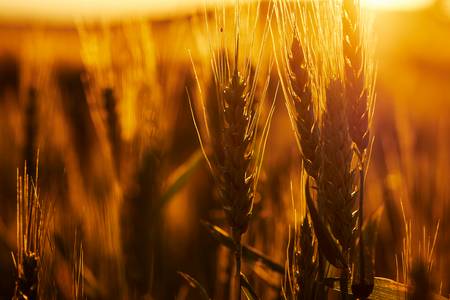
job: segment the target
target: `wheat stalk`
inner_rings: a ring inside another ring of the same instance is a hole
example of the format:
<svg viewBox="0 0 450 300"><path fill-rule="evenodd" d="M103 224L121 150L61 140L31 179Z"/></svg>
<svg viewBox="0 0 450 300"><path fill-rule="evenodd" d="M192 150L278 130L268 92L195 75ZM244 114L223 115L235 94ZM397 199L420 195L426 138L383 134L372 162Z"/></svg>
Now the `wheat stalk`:
<svg viewBox="0 0 450 300"><path fill-rule="evenodd" d="M355 204L355 198L352 193L353 189L353 172L351 166L353 155L346 117L344 90L343 82L339 79L332 80L327 88L326 99L326 109L323 116L321 132L321 167L319 172L318 189L318 201L320 210L323 212L334 236L339 242L342 248L342 253L349 266L350 253L353 245L353 234L354 224L353 211ZM347 291L349 272L348 268L344 268L341 274L341 290L343 294Z"/></svg>
<svg viewBox="0 0 450 300"><path fill-rule="evenodd" d="M270 79L267 75L261 95L257 95L256 90L262 70L261 60L264 42L258 47L254 47L255 41L254 37L248 41L241 39L241 31L248 33L252 30L256 31L259 14L259 1L253 10L248 6L246 23L242 19L239 2L234 5L233 45L230 49L227 45L226 32L228 28L226 23L225 7L221 13L216 12L215 27L220 30L218 46L213 44L215 36L209 32L209 24L206 20L208 33L210 40L210 58L213 77L208 90L208 99L204 100L201 91L201 83L194 64L193 66L199 89L199 98L201 109L201 120L204 134L200 133L192 106L191 110L201 145L206 159L215 179L219 194L235 246L235 256L236 266L234 292L235 299L240 299L241 242L242 235L246 232L252 212L253 204L271 119L274 107L270 111L266 121L261 129L262 100L265 96ZM256 54L258 62L254 68L252 65L252 60ZM262 41L267 34L267 30L264 30ZM251 10L256 14L251 17ZM241 26L241 22L246 26Z"/></svg>
<svg viewBox="0 0 450 300"><path fill-rule="evenodd" d="M353 155L349 133L346 110L345 87L343 80L342 61L339 33L335 28L340 15L334 2L324 3L313 1L309 6L297 1L294 5L283 2L277 7L279 34L282 41L279 46L283 54L277 64L288 110L303 158L303 165L309 176L314 177L318 189L317 198L319 205L319 210L343 249L343 256L348 263L350 251L352 247L354 222L352 215L355 200L352 196L353 178L351 164ZM319 256L319 278L323 279L325 267L323 257ZM348 271L345 267L342 276L342 285L347 287ZM292 36L292 41L289 45L289 36Z"/></svg>
<svg viewBox="0 0 450 300"><path fill-rule="evenodd" d="M308 15L305 11L304 5L299 2L290 3L286 2L276 2L275 11L277 22L278 35L276 38L272 31L272 36L274 48L274 52L281 53L276 60L281 84L285 98L285 102L300 151L302 155L303 165L308 174L313 177L317 182L320 163L319 143L320 135L319 128L317 120L319 99L318 91L316 90L318 77L312 40L315 38L305 33L309 27ZM299 25L299 19L302 21Z"/></svg>
<svg viewBox="0 0 450 300"><path fill-rule="evenodd" d="M357 274L360 278L353 278L352 288L356 296L365 298L370 294L373 288L370 283L370 279L366 279L363 233L364 205L363 207L364 197L365 166L369 158L368 148L370 141L370 133L369 129L373 100L374 77L372 76L370 67L366 41L364 37L366 27L364 23L359 0L344 0L342 3L342 34L344 62L345 86L345 95L347 103L347 116L350 136L355 145L356 152L359 159L359 214L358 218L359 236L359 265Z"/></svg>
<svg viewBox="0 0 450 300"><path fill-rule="evenodd" d="M307 216L306 214L300 227L299 238L299 243L297 251L295 251L294 262L296 279L298 283L296 287L299 299L312 299L314 296L314 284L317 268L317 264L315 250L315 240L313 235L312 228Z"/></svg>
<svg viewBox="0 0 450 300"><path fill-rule="evenodd" d="M83 244L81 240L77 241L77 235L75 235L75 239L73 253L72 279L72 300L81 300L85 299L84 290L84 257Z"/></svg>
<svg viewBox="0 0 450 300"><path fill-rule="evenodd" d="M319 204L325 213L334 235L339 241L345 252L348 252L352 244L352 232L353 228L352 211L354 203L354 199L351 194L353 178L351 170L352 152L345 115L344 87L340 79L332 81L327 89L326 110L323 117L322 131L321 152L322 161L319 179L319 190L318 192Z"/></svg>
<svg viewBox="0 0 450 300"><path fill-rule="evenodd" d="M291 95L294 100L296 127L299 137L302 153L304 167L308 174L317 180L320 166L319 153L319 129L316 122L314 109L315 105L310 85L308 72L304 54L298 38L294 37L291 48L291 53L289 57L290 76L291 84Z"/></svg>
<svg viewBox="0 0 450 300"><path fill-rule="evenodd" d="M359 0L344 0L342 3L342 19L343 47L345 78L345 95L347 103L347 115L349 126L349 132L352 139L361 154L368 148L369 142L369 91L366 86L365 63L365 57L361 17L360 6Z"/></svg>
<svg viewBox="0 0 450 300"><path fill-rule="evenodd" d="M37 185L38 175L38 158L36 164L35 181L28 175L26 163L24 167L24 175L20 175L19 170L17 172L17 253L13 258L17 273L17 277L14 296L13 299L23 300L30 299L32 300L39 299L40 281L39 283L41 268L42 270L43 252L45 247L46 235L46 205L40 201Z"/></svg>

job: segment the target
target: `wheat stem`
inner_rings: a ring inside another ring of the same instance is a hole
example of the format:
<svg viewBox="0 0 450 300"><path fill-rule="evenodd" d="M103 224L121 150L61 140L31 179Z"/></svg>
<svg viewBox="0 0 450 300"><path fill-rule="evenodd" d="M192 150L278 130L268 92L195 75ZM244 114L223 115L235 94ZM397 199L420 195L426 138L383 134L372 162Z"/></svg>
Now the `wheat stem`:
<svg viewBox="0 0 450 300"><path fill-rule="evenodd" d="M234 287L235 291L234 300L240 300L241 298L241 283L240 279L241 269L242 245L241 242L242 236L240 232L238 231L232 230L232 236L235 246L234 252L235 258L235 272L234 276L235 276L234 280L235 284Z"/></svg>
<svg viewBox="0 0 450 300"><path fill-rule="evenodd" d="M361 283L363 284L365 280L365 261L364 252L363 231L363 212L364 206L363 208L364 188L364 164L365 163L361 162L360 175L359 173L360 179L359 204L359 250L360 264L359 269L360 267L360 273Z"/></svg>

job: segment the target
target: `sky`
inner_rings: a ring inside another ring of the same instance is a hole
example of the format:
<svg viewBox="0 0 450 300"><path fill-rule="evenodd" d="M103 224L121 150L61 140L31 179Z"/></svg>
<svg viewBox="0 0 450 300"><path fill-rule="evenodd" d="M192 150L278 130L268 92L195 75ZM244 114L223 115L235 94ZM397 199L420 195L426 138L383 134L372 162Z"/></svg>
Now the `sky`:
<svg viewBox="0 0 450 300"><path fill-rule="evenodd" d="M378 9L415 9L423 7L428 5L434 1L426 0L363 0L361 1L365 1L368 6Z"/></svg>
<svg viewBox="0 0 450 300"><path fill-rule="evenodd" d="M55 19L75 17L82 17L86 18L103 16L114 17L125 15L162 15L179 11L183 11L201 6L206 0L104 0L6 0L0 0L0 18L36 18ZM416 9L427 5L433 0L360 0L374 9Z"/></svg>

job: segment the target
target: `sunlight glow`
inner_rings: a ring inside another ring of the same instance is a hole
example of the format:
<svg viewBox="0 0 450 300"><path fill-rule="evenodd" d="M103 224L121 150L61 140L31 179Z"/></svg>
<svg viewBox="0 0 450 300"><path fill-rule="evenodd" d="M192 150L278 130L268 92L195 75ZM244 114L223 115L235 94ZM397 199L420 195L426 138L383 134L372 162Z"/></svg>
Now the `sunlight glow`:
<svg viewBox="0 0 450 300"><path fill-rule="evenodd" d="M434 2L432 1L434 0L362 0L366 3L365 4L372 8L377 9L385 9L406 10L404 9L410 10L422 8L427 6Z"/></svg>
<svg viewBox="0 0 450 300"><path fill-rule="evenodd" d="M203 4L204 0L130 0L126 1L94 0L67 0L63 1L57 0L18 0L14 1L6 0L0 0L0 18L5 18L10 19L15 17L24 18L49 18L63 20L70 18L88 18L109 17L134 16L158 16L162 15L175 14L192 9Z"/></svg>
<svg viewBox="0 0 450 300"><path fill-rule="evenodd" d="M117 0L113 1L107 0L67 0L63 1L57 0L0 0L0 19L24 18L64 19L65 20L75 17L91 18L104 17L137 16L141 15L156 16L161 16L186 12L188 10L197 9L205 4L205 0L133 0L123 1ZM435 0L360 0L372 9L405 10L419 9L431 4ZM206 0L206 2L214 2L214 0ZM215 0L219 2L223 0Z"/></svg>

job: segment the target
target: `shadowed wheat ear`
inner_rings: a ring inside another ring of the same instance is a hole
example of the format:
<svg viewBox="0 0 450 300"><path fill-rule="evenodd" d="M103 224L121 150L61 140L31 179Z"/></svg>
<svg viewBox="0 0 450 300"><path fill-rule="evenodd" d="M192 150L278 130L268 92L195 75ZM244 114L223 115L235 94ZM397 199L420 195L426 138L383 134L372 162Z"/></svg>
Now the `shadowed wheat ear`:
<svg viewBox="0 0 450 300"><path fill-rule="evenodd" d="M310 42L313 38L308 38L304 33L306 25L306 14L299 2L290 3L284 2L276 2L275 11L277 22L277 38L271 30L272 35L274 50L279 56L276 60L277 66L286 104L296 139L302 155L303 165L309 176L312 176L317 182L320 163L319 156L319 144L320 134L317 121L318 97L315 87L318 78L313 65L314 61ZM296 13L297 19L291 15ZM298 24L300 19L303 24Z"/></svg>
<svg viewBox="0 0 450 300"><path fill-rule="evenodd" d="M314 234L312 225L309 220L307 209L306 198L310 196L302 193L300 195L298 205L296 205L297 200L295 199L292 179L290 185L292 210L293 214L293 223L290 227L287 251L287 257L284 287L283 292L285 299L313 299L316 295L314 289L318 269L317 248L317 240ZM309 177L306 171L302 170L300 178L301 185L305 185Z"/></svg>
<svg viewBox="0 0 450 300"><path fill-rule="evenodd" d="M319 184L318 198L320 209L323 209L330 225L333 233L338 240L345 251L349 251L352 244L352 237L353 223L352 212L354 204L354 199L351 195L352 191L353 175L351 171L352 151L350 138L348 132L348 126L346 120L345 109L344 88L341 80L337 79L331 81L327 89L326 108L323 118L321 146L322 161L319 179Z"/></svg>
<svg viewBox="0 0 450 300"><path fill-rule="evenodd" d="M321 135L321 165L319 173L318 190L318 202L320 211L324 215L327 222L330 226L332 232L342 248L342 254L348 267L349 264L349 257L353 244L353 232L354 226L353 211L355 204L355 199L352 194L353 184L353 172L351 168L352 157L353 155L346 117L344 91L344 87L341 79L333 79L328 85L326 91L326 107L323 115ZM348 268L344 268L341 274L340 281L341 290L343 294L347 291L349 272Z"/></svg>
<svg viewBox="0 0 450 300"><path fill-rule="evenodd" d="M291 83L291 95L293 99L295 110L295 118L296 130L299 136L302 153L304 167L308 174L317 180L318 176L320 163L319 156L319 129L316 122L314 109L315 105L309 81L309 76L304 54L298 38L294 37L291 48L291 53L289 56L289 62L290 72L289 76Z"/></svg>
<svg viewBox="0 0 450 300"><path fill-rule="evenodd" d="M210 43L210 52L207 61L211 61L212 81L208 90L207 99L203 99L202 86L206 84L201 80L192 61L198 88L197 114L201 118L196 118L191 102L191 110L198 136L207 161L215 179L225 214L231 229L231 234L235 244L236 268L236 281L235 290L236 298L240 298L240 273L241 237L247 230L252 210L257 185L274 106L270 110L265 122L262 121L263 100L266 94L269 82L269 69L262 85L261 93L256 92L260 87L264 64L262 59L264 46L268 30L265 25L259 46L259 39L255 37L258 30L260 3L256 3L255 7L248 6L245 15L241 14L241 8L238 1L234 8L234 22L230 22L226 17L227 12L224 6L221 12L216 12L214 26L210 26L206 16L206 25L207 33ZM232 37L227 38L231 28ZM232 46L226 43L231 40L233 41ZM266 24L271 16L267 15ZM257 62L253 68L253 61Z"/></svg>
<svg viewBox="0 0 450 300"><path fill-rule="evenodd" d="M295 294L298 295L298 299L312 299L314 296L314 282L316 278L317 268L317 263L315 249L315 239L313 234L312 227L308 219L307 215L305 215L302 223L299 229L299 240L294 249L294 260L293 264L295 269L294 272L295 279L297 283L295 286Z"/></svg>
<svg viewBox="0 0 450 300"><path fill-rule="evenodd" d="M339 27L341 14L335 1L313 1L306 3L299 1L278 1L277 16L278 39L272 34L275 53L280 53L276 61L292 126L296 134L298 145L302 153L304 167L309 176L315 179L317 190L318 212L312 201L308 186L306 190L308 207L318 242L319 254L319 272L318 277L323 279L325 270L325 258L333 265L343 270L343 285L347 284L348 275L349 255L352 244L354 223L352 215L354 200L351 194L353 181L351 167L352 155L351 140L349 136L344 95L342 47ZM328 231L328 224L332 232ZM341 249L335 239L339 241Z"/></svg>
<svg viewBox="0 0 450 300"><path fill-rule="evenodd" d="M48 208L40 199L37 185L38 175L38 159L36 165L35 181L28 175L26 163L22 175L17 170L17 253L13 257L17 275L15 290L13 299L23 300L27 299L39 299L40 282L42 267L43 257L46 239L47 217L46 213Z"/></svg>
<svg viewBox="0 0 450 300"><path fill-rule="evenodd" d="M347 117L350 137L355 145L356 152L359 159L359 184L358 188L359 198L359 213L358 217L359 237L359 242L358 265L356 274L353 278L352 290L356 296L365 298L369 296L373 289L372 278L368 278L366 268L368 257L366 258L364 252L365 247L363 239L363 211L365 174L370 154L368 151L370 140L370 126L374 100L375 73L368 51L367 39L365 36L367 33L367 20L364 21L360 3L360 0L343 0L342 5L342 33L344 64L345 90Z"/></svg>
<svg viewBox="0 0 450 300"><path fill-rule="evenodd" d="M369 146L370 140L370 135L369 128L373 107L374 90L375 80L374 67L368 50L367 39L368 22L364 19L360 4L360 0L343 0L342 5L342 34L344 62L345 90L345 95L347 103L347 115L350 135L358 150L361 156Z"/></svg>

